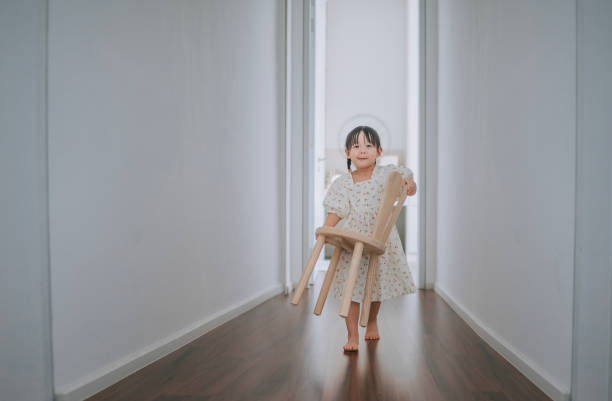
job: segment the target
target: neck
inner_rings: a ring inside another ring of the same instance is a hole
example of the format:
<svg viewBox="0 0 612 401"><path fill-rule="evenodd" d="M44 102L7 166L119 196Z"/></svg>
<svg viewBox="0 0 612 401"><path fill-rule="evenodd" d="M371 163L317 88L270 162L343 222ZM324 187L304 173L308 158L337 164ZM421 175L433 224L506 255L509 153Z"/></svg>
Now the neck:
<svg viewBox="0 0 612 401"><path fill-rule="evenodd" d="M374 164L370 166L362 168L356 168L356 169L353 173L361 175L362 174L368 174L372 172L375 166Z"/></svg>

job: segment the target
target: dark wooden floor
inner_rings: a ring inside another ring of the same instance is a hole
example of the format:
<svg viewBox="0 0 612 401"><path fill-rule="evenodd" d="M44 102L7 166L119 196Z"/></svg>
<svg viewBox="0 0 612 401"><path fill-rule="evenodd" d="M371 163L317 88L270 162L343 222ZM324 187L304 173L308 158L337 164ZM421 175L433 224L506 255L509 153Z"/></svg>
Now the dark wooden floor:
<svg viewBox="0 0 612 401"><path fill-rule="evenodd" d="M344 353L342 349L346 339L345 321L338 315L339 303L330 295L321 316L315 316L312 312L322 279L320 274L315 286L306 291L299 305L291 305L287 296L279 295L216 329L92 397L89 401L244 401L376 400L419 400L428 401L445 400L506 401L550 400L541 391L477 336L435 292L427 290L383 302L379 315L380 341L366 343L363 339L364 329L360 327L359 353Z"/></svg>

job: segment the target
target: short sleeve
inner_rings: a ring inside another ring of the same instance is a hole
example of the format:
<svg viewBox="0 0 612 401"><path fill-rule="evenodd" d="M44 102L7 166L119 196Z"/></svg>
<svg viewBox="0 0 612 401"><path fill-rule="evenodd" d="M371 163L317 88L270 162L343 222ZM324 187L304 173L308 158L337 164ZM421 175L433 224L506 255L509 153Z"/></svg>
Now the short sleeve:
<svg viewBox="0 0 612 401"><path fill-rule="evenodd" d="M339 177L333 181L328 189L323 201L323 205L327 213L334 213L341 218L344 218L348 216L350 208L348 195L346 189L344 182L343 177Z"/></svg>
<svg viewBox="0 0 612 401"><path fill-rule="evenodd" d="M400 173L404 179L410 179L408 178L414 179L414 175L411 169L407 167L401 166L389 165L390 169L390 171L396 171Z"/></svg>

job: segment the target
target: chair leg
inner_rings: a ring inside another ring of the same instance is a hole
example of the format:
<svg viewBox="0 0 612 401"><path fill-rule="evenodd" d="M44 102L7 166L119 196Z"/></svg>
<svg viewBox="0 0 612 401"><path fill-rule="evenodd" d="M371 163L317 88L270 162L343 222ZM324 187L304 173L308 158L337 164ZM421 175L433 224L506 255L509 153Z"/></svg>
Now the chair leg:
<svg viewBox="0 0 612 401"><path fill-rule="evenodd" d="M324 305L331 285L334 277L339 259L342 252L342 247L336 246L329 266L322 285L314 311L314 315L320 315L322 311Z"/></svg>
<svg viewBox="0 0 612 401"><path fill-rule="evenodd" d="M344 291L340 312L340 316L347 317L348 315L353 293L354 288L358 274L358 269L360 264L362 253L363 253L364 245L362 242L356 242L354 247L353 252L351 263L348 274L347 280Z"/></svg>
<svg viewBox="0 0 612 401"><path fill-rule="evenodd" d="M361 312L360 325L366 328L369 317L371 302L373 286L374 281L376 276L376 272L378 263L378 255L372 254L370 256L367 277L364 292L364 296L362 304Z"/></svg>
<svg viewBox="0 0 612 401"><path fill-rule="evenodd" d="M317 240L310 255L305 267L300 280L294 292L291 302L292 304L296 305L298 304L303 292L312 273L317 260L325 242L325 237L320 234Z"/></svg>

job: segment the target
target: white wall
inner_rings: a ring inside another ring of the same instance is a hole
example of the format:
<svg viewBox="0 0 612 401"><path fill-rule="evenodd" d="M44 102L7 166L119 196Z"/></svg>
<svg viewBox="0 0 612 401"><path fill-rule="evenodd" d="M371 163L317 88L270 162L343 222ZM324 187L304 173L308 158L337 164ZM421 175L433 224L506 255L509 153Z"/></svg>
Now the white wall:
<svg viewBox="0 0 612 401"><path fill-rule="evenodd" d="M375 2L364 0L331 0L327 2L326 97L325 124L327 147L327 168L339 168L341 172L346 172L346 158L344 154L344 139L353 126L347 129L343 126L353 117L360 114L371 115L382 121L388 132L384 133L380 131L383 148L383 153L392 152L400 156L400 162L404 163L403 157L406 144L406 113L407 109L406 92L406 0L388 0Z"/></svg>
<svg viewBox="0 0 612 401"><path fill-rule="evenodd" d="M0 1L0 240L0 399L15 401L40 401L53 399L49 294L48 218L47 204L46 111L46 24L47 4L46 0Z"/></svg>
<svg viewBox="0 0 612 401"><path fill-rule="evenodd" d="M454 0L439 2L439 67L437 275L436 289L444 292L515 358L536 383L555 399L567 397L570 385L574 227L575 115L575 2L571 0L528 2Z"/></svg>
<svg viewBox="0 0 612 401"><path fill-rule="evenodd" d="M51 255L56 386L59 393L67 394L223 312L270 291L282 291L281 246L281 138L283 134L284 7L280 1L143 2L133 1L87 2L59 0L50 4L49 103Z"/></svg>
<svg viewBox="0 0 612 401"><path fill-rule="evenodd" d="M612 289L611 275L612 269L612 162L612 116L610 112L612 105L612 49L609 44L612 37L612 3L605 0L578 0L577 5L577 48L578 52L577 79L577 182L576 205L576 240L574 301L572 396L572 401L612 400L612 352L612 307L611 303Z"/></svg>

